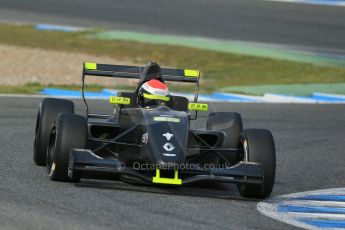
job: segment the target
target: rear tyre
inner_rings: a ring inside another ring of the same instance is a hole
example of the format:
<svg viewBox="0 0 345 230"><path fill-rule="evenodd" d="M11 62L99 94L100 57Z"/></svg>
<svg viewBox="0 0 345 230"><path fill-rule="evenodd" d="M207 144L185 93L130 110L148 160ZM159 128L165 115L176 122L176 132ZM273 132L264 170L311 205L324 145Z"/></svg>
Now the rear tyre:
<svg viewBox="0 0 345 230"><path fill-rule="evenodd" d="M87 146L88 131L86 119L82 116L73 114L59 114L50 135L49 145L48 148L46 161L47 167L47 171L50 179L54 181L69 181L68 174L69 155L72 148L78 148L85 149ZM70 181L75 182L79 181L79 176L75 174Z"/></svg>
<svg viewBox="0 0 345 230"><path fill-rule="evenodd" d="M241 196L251 198L264 198L268 197L271 193L273 188L275 177L276 162L276 158L275 147L273 137L270 131L263 129L247 129L249 130L244 130L241 136L241 147L243 150L242 160L261 164L263 171L264 176L262 185L237 184L238 189L241 195Z"/></svg>
<svg viewBox="0 0 345 230"><path fill-rule="evenodd" d="M206 130L219 131L223 131L226 135L222 147L227 148L238 148L240 137L243 130L243 127L241 115L239 113L231 112L214 112L209 114L206 125ZM224 155L222 156L228 160L232 164L237 163L239 159L237 155L233 154L229 155ZM220 159L219 164L222 165L224 160Z"/></svg>
<svg viewBox="0 0 345 230"><path fill-rule="evenodd" d="M74 106L73 102L67 100L61 99L50 98L46 98L42 100L39 106L38 111L36 124L34 145L33 154L33 158L36 165L42 166L46 166L46 156L49 139L52 126L54 123L58 114L61 113L74 113Z"/></svg>

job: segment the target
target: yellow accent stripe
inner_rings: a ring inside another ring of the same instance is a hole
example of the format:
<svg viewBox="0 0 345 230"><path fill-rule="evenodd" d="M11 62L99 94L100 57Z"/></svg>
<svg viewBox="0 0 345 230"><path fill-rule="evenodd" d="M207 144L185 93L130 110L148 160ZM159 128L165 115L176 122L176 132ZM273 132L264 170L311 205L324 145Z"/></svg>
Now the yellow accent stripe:
<svg viewBox="0 0 345 230"><path fill-rule="evenodd" d="M144 98L151 99L159 100L168 101L170 100L170 97L158 95L146 94L145 92L143 95Z"/></svg>
<svg viewBox="0 0 345 230"><path fill-rule="evenodd" d="M154 183L165 184L180 185L182 184L182 180L178 178L178 172L176 169L174 173L174 178L161 178L160 175L160 169L156 169L156 175L157 176L153 177L152 182Z"/></svg>
<svg viewBox="0 0 345 230"><path fill-rule="evenodd" d="M84 63L84 68L87 70L97 70L97 64L95 63L90 63L86 62L88 63Z"/></svg>
<svg viewBox="0 0 345 230"><path fill-rule="evenodd" d="M191 110L204 111L208 111L208 104L196 103L189 103L188 105L188 109Z"/></svg>
<svg viewBox="0 0 345 230"><path fill-rule="evenodd" d="M111 96L109 100L110 104L120 104L129 105L131 102L130 98L124 97Z"/></svg>
<svg viewBox="0 0 345 230"><path fill-rule="evenodd" d="M200 75L200 71L198 70L193 70L187 69L185 70L184 71L184 75L187 77L199 77Z"/></svg>

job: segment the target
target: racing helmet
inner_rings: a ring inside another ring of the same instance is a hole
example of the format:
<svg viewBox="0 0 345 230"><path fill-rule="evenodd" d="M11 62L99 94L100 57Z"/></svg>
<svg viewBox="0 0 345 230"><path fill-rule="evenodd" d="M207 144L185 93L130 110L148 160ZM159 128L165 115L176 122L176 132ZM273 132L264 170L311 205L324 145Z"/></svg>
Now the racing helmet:
<svg viewBox="0 0 345 230"><path fill-rule="evenodd" d="M167 87L163 82L156 79L153 79L146 82L141 85L138 91L138 99L139 105L143 107L152 106L166 105L166 104L170 99L169 95L169 91Z"/></svg>

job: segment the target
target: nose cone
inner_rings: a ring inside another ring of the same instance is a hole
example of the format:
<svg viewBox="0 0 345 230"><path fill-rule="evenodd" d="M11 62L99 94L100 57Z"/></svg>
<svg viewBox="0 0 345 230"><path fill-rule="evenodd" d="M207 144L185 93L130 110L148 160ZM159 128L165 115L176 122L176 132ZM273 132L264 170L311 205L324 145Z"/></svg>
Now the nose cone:
<svg viewBox="0 0 345 230"><path fill-rule="evenodd" d="M181 164L185 163L185 159L188 135L188 130L189 128L187 115L184 113L173 111L166 107L159 107L158 109L147 112L145 121L149 121L145 125L145 129L148 134L148 143L144 146L143 150L148 157L152 163L162 165L172 165Z"/></svg>

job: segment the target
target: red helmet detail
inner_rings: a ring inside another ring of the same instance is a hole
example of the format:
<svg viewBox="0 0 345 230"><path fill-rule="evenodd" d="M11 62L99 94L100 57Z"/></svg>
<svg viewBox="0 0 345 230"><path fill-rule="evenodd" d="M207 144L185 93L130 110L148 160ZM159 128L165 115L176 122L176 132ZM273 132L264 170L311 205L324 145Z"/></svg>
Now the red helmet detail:
<svg viewBox="0 0 345 230"><path fill-rule="evenodd" d="M148 81L144 83L141 87L141 89L142 89L148 93L154 95L158 95L165 96L169 95L169 91L166 85L160 81L155 79Z"/></svg>
<svg viewBox="0 0 345 230"><path fill-rule="evenodd" d="M166 85L162 82L156 79L153 79L148 81L141 85L138 92L139 103L141 106L145 106L162 105L169 101L169 91Z"/></svg>
<svg viewBox="0 0 345 230"><path fill-rule="evenodd" d="M165 90L167 89L167 86L165 84L158 80L154 79L147 82L147 84L153 88Z"/></svg>

